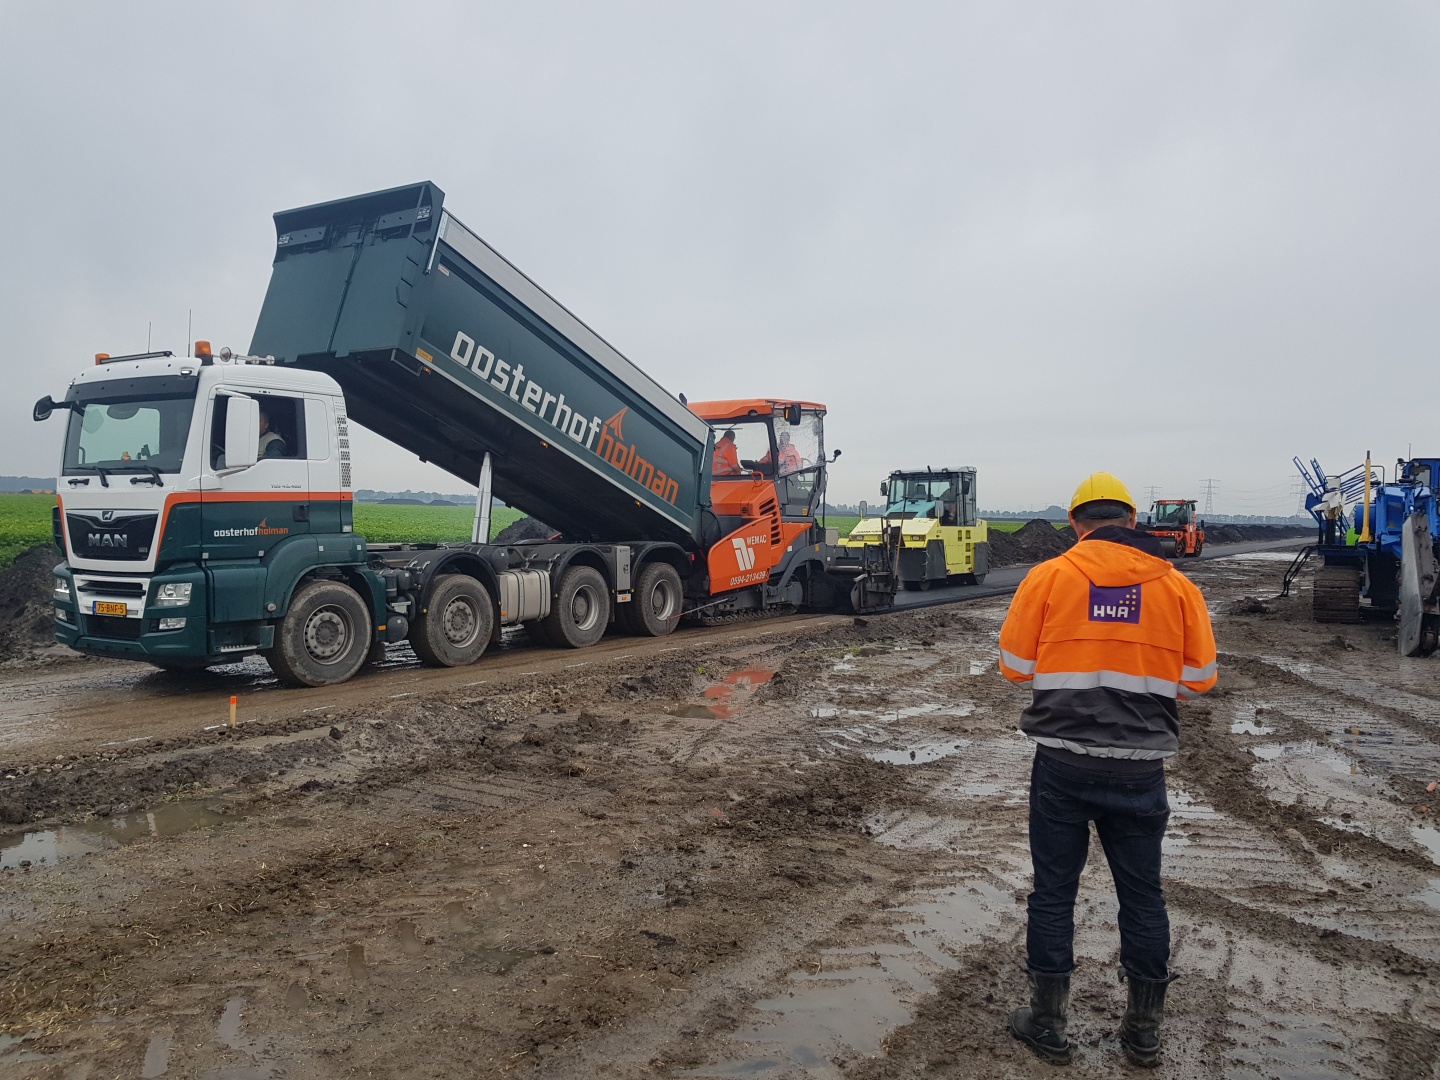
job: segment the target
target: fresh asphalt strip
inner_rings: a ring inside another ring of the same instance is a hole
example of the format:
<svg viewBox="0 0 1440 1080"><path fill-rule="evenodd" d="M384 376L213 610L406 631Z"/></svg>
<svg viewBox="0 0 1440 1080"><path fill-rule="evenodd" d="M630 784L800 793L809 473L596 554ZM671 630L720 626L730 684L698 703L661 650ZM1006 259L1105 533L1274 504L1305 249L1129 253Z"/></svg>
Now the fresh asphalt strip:
<svg viewBox="0 0 1440 1080"><path fill-rule="evenodd" d="M961 585L937 587L921 592L898 592L893 608L866 614L865 618L1008 595L1015 591L1032 566L1026 565L1001 568L990 572L983 585ZM1183 560L1179 565L1183 567L1191 563L1262 551L1297 549L1313 541L1297 537L1277 540L1264 540L1218 545L1195 558ZM1281 574L1277 571L1277 592Z"/></svg>

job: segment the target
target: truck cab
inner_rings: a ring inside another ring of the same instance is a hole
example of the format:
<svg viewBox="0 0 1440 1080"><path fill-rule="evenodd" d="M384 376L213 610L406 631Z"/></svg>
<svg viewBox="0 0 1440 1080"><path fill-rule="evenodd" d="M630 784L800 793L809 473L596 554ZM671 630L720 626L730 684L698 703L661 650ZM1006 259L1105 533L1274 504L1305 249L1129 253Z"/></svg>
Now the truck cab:
<svg viewBox="0 0 1440 1080"><path fill-rule="evenodd" d="M215 358L204 352L192 359L164 353L98 359L75 378L61 402L44 399L35 407L38 420L57 410L68 413L54 522L55 540L67 560L55 573L57 640L89 654L148 660L162 667L195 667L230 660L273 646L273 619L286 608L295 584L323 550L326 564L364 566L365 542L352 531L348 434L343 397L334 381L319 373L281 369L253 359Z"/></svg>

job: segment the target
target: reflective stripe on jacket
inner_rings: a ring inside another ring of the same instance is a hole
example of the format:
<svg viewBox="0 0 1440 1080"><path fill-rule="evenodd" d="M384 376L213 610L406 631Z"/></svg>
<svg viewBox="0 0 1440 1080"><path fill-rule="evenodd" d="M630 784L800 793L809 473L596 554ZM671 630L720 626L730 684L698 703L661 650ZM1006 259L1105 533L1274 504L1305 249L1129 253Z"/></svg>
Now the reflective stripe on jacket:
<svg viewBox="0 0 1440 1080"><path fill-rule="evenodd" d="M1174 755L1179 745L1178 700L1204 693L1216 684L1216 648L1207 608L1198 588L1167 561L1125 544L1124 530L1105 529L1120 541L1089 535L1064 554L1032 568L1016 592L1000 635L1000 669L1007 679L1033 687L1032 705L1022 714L1021 729L1037 743L1091 756L1151 760Z"/></svg>

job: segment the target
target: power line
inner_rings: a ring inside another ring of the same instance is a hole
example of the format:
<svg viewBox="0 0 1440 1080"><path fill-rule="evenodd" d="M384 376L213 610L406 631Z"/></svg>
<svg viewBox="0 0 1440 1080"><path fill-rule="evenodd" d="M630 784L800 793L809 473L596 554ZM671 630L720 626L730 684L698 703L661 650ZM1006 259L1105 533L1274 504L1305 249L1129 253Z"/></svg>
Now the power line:
<svg viewBox="0 0 1440 1080"><path fill-rule="evenodd" d="M1201 482L1205 499L1204 512L1208 517L1213 511L1213 497L1215 492L1215 488L1219 485L1220 481L1214 478L1205 478Z"/></svg>

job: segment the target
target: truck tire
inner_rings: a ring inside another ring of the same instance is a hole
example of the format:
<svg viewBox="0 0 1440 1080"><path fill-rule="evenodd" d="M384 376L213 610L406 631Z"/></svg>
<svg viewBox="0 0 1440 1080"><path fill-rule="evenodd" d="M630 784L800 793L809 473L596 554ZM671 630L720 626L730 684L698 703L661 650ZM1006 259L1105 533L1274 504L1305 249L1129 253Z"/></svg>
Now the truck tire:
<svg viewBox="0 0 1440 1080"><path fill-rule="evenodd" d="M316 687L346 681L358 671L368 656L373 635L372 621L369 610L356 591L341 582L321 580L304 585L293 595L288 611L277 627L274 647L265 653L269 665L281 682L294 686Z"/></svg>
<svg viewBox="0 0 1440 1080"><path fill-rule="evenodd" d="M651 562L642 567L636 579L631 601L619 609L619 613L624 615L625 629L638 636L663 637L671 633L677 624L683 608L684 593L679 573L667 562Z"/></svg>
<svg viewBox="0 0 1440 1080"><path fill-rule="evenodd" d="M571 566L563 574L550 614L541 620L544 631L551 643L559 647L580 648L596 644L604 634L608 626L610 611L610 594L604 579L597 570L584 566Z"/></svg>
<svg viewBox="0 0 1440 1080"><path fill-rule="evenodd" d="M489 594L478 580L465 574L446 574L438 578L425 601L425 610L416 618L408 638L418 658L427 666L450 667L469 665L479 658L489 644L493 627L492 601Z"/></svg>

